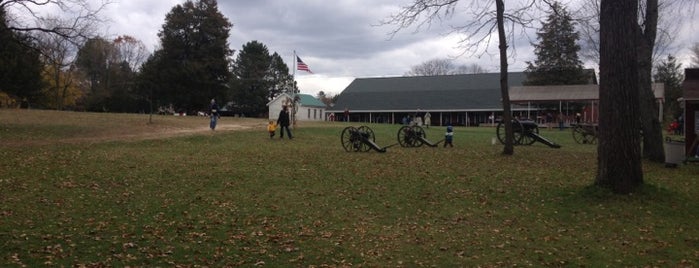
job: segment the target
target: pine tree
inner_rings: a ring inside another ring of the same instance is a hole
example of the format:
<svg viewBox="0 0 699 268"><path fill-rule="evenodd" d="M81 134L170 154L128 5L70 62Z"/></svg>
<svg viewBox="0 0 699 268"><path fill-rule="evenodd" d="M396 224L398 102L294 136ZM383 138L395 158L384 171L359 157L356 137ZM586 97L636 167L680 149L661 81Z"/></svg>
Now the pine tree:
<svg viewBox="0 0 699 268"><path fill-rule="evenodd" d="M277 96L282 93L286 92L291 93L298 93L298 90L295 85L293 76L290 73L288 67L279 54L275 52L271 57L271 62L269 72L269 76L271 84L269 91L268 99L273 100Z"/></svg>
<svg viewBox="0 0 699 268"><path fill-rule="evenodd" d="M229 48L227 41L232 24L220 13L216 0L199 0L195 2L189 0L182 4L176 6L166 15L164 27L158 34L161 40L162 49L156 52L143 67L149 81L140 81L157 88L151 88L160 105L171 103L180 111L193 111L207 108L210 98L223 98L227 89L227 84L231 76L229 68L232 52ZM157 70L147 70L147 68L157 68Z"/></svg>
<svg viewBox="0 0 699 268"><path fill-rule="evenodd" d="M558 2L554 2L551 6L546 22L543 23L542 27L537 33L538 44L533 44L537 58L534 63L527 62L528 66L526 70L527 78L524 85L555 85L578 84L586 83L588 79L583 70L582 63L577 55L581 47L576 43L579 39L579 35L575 30L575 25L569 12Z"/></svg>
<svg viewBox="0 0 699 268"><path fill-rule="evenodd" d="M231 86L233 93L234 108L247 116L258 116L265 112L268 99L269 89L271 85L269 71L272 61L268 48L263 44L257 41L252 41L245 44L234 62L233 74L234 78L232 79Z"/></svg>
<svg viewBox="0 0 699 268"><path fill-rule="evenodd" d="M681 97L683 93L681 86L684 79L682 72L682 65L677 63L677 59L673 55L668 55L667 59L663 61L656 67L656 71L654 77L654 81L658 83L664 83L665 87L665 100L664 104L665 114L673 118L677 118L682 112L679 106L677 99Z"/></svg>
<svg viewBox="0 0 699 268"><path fill-rule="evenodd" d="M298 93L297 87L287 65L283 60L281 56L276 52L270 55L267 46L258 41L252 41L245 44L234 62L233 71L233 77L230 84L233 100L235 104L234 109L247 116L260 116L267 112L266 104L277 96L282 93Z"/></svg>

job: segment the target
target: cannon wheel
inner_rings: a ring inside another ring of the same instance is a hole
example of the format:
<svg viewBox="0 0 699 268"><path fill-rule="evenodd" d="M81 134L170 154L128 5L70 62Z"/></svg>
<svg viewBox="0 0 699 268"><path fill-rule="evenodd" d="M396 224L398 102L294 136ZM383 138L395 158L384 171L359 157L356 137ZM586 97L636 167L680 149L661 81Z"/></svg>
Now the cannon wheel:
<svg viewBox="0 0 699 268"><path fill-rule="evenodd" d="M348 152L355 151L359 151L360 148L362 143L358 136L357 137L358 130L355 128L351 126L345 128L342 132L341 137L341 142L344 149Z"/></svg>
<svg viewBox="0 0 699 268"><path fill-rule="evenodd" d="M422 127L418 126L413 126L412 129L414 136L414 147L419 147L423 145L424 144L422 139L419 139L419 137L426 138L426 133Z"/></svg>
<svg viewBox="0 0 699 268"><path fill-rule="evenodd" d="M425 132L421 127L417 126L404 126L399 129L397 136L398 142L403 147L418 147L423 144L421 140L417 138L419 134L423 137L425 136Z"/></svg>
<svg viewBox="0 0 699 268"><path fill-rule="evenodd" d="M574 127L573 130L572 134L575 141L579 144L596 144L596 136L595 134L588 131L583 127L578 125L578 126Z"/></svg>
<svg viewBox="0 0 699 268"><path fill-rule="evenodd" d="M410 136L411 127L409 126L404 126L399 129L399 130L397 134L397 139L401 147L412 147L412 141L411 141L409 136Z"/></svg>
<svg viewBox="0 0 699 268"><path fill-rule="evenodd" d="M521 135L521 143L519 144L526 145L531 145L537 141L532 137L528 135ZM539 130L537 125L536 127L532 128L533 129L524 130L522 131L526 131L529 133L539 134Z"/></svg>
<svg viewBox="0 0 699 268"><path fill-rule="evenodd" d="M521 132L523 128L522 124L516 119L512 119L512 127L514 136L513 145L520 145L522 141L523 136ZM505 124L501 121L502 122L499 122L497 126L496 133L497 137L501 144L505 144L506 134L505 128ZM516 131L519 130L521 131Z"/></svg>
<svg viewBox="0 0 699 268"><path fill-rule="evenodd" d="M372 140L370 141L375 142L375 135L373 130L367 126L360 126L358 129L359 133L367 133L367 139ZM361 143L360 150L366 152L372 149L371 148L367 143L361 142L361 138L360 139L360 143Z"/></svg>

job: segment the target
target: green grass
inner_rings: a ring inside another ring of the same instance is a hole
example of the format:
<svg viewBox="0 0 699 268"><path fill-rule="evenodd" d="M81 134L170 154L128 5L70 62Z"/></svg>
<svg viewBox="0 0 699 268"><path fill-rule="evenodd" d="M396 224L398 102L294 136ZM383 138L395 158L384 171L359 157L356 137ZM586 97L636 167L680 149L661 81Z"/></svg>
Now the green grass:
<svg viewBox="0 0 699 268"><path fill-rule="evenodd" d="M126 115L6 110L0 110L0 267L73 266L269 266L366 266L370 267L461 266L631 266L694 267L699 265L699 188L697 163L666 170L662 164L644 163L645 186L635 194L621 197L591 186L596 172L596 147L575 144L569 131L541 130L542 135L564 146L555 150L540 144L516 147L514 156L502 156L500 145L491 145L494 128L455 128L455 148L389 148L387 152L347 153L341 147L340 134L346 123L300 124L293 140L269 140L262 119L222 118L221 124L250 126L245 130L201 131L209 123L203 118L154 117L154 124L148 124L148 115ZM380 146L396 143L397 125L371 125ZM444 130L440 126L427 129L428 140L441 140ZM174 131L188 135L169 135Z"/></svg>

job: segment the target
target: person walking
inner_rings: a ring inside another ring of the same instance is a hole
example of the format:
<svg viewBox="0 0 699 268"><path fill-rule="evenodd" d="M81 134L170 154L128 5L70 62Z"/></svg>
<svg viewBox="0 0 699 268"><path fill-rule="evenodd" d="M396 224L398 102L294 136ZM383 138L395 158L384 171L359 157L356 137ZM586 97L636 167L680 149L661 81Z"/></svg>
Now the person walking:
<svg viewBox="0 0 699 268"><path fill-rule="evenodd" d="M219 112L219 108L215 101L215 99L211 99L210 108L210 129L214 131L217 125L217 120L218 120L220 116Z"/></svg>
<svg viewBox="0 0 699 268"><path fill-rule="evenodd" d="M280 139L283 139L284 135L284 132L285 128L289 139L292 139L293 137L289 129L290 121L290 117L287 108L287 106L282 106L282 110L280 112L278 117L277 124L279 126L280 132Z"/></svg>

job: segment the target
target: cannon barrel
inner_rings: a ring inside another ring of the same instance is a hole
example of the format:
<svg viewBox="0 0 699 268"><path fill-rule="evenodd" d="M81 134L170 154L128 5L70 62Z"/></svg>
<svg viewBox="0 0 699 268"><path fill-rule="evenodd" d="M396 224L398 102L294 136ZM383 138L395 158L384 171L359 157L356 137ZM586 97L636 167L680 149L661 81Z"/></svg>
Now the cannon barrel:
<svg viewBox="0 0 699 268"><path fill-rule="evenodd" d="M344 149L348 152L352 151L359 152L366 152L372 149L378 152L386 152L387 147L381 147L375 143L375 136L373 130L367 126L360 126L359 128L351 127L352 126L346 128L342 131L341 138L341 142Z"/></svg>
<svg viewBox="0 0 699 268"><path fill-rule="evenodd" d="M539 135L538 123L530 120L522 120L512 119L512 128L514 136L514 141L513 141L515 145L530 145L538 141L552 148L560 148L561 146ZM503 145L505 142L505 127L503 122L499 122L496 131L497 138Z"/></svg>

